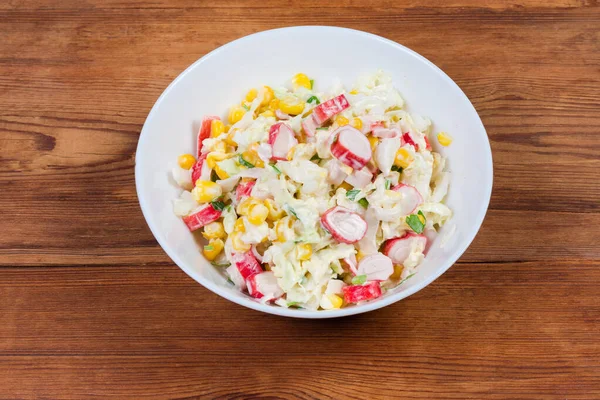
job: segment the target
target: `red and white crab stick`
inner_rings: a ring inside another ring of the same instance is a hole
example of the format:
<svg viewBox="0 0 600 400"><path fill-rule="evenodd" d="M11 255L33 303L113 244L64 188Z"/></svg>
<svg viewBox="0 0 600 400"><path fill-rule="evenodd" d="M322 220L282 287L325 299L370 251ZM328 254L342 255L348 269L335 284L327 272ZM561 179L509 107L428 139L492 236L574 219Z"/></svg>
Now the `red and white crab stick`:
<svg viewBox="0 0 600 400"><path fill-rule="evenodd" d="M184 223L186 224L190 231L194 231L208 224L217 220L221 217L221 211L217 210L210 204L206 204L197 211L187 216L184 216L183 219Z"/></svg>
<svg viewBox="0 0 600 400"><path fill-rule="evenodd" d="M284 123L280 122L273 125L270 127L268 143L272 148L272 160L287 160L287 155L291 148L292 148L298 144L298 142L291 127Z"/></svg>
<svg viewBox="0 0 600 400"><path fill-rule="evenodd" d="M351 244L356 242L363 238L367 230L367 223L360 215L344 207L336 206L325 212L321 217L321 223L331 234L335 239L343 243Z"/></svg>
<svg viewBox="0 0 600 400"><path fill-rule="evenodd" d="M365 135L355 128L349 125L345 125L332 132L332 135L336 135L333 143L331 146L331 152L335 158L356 170L362 169L369 161L372 155L370 144Z"/></svg>

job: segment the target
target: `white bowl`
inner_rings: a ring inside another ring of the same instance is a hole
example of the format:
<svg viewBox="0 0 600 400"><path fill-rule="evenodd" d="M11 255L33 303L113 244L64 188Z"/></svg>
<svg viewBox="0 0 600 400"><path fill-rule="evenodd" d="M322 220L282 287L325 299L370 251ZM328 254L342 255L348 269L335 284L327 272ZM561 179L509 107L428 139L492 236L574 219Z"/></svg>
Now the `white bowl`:
<svg viewBox="0 0 600 400"><path fill-rule="evenodd" d="M374 310L396 302L422 289L442 274L462 255L474 238L485 216L491 193L493 175L491 150L485 129L473 106L458 86L442 71L422 56L392 41L365 32L335 27L306 26L271 30L250 35L218 48L197 61L177 77L161 95L145 121L137 147L135 173L137 192L144 216L157 241L176 264L191 277L211 291L238 304L271 314L304 318L325 318L345 316ZM317 89L325 89L336 77L348 86L360 75L378 70L390 72L410 111L431 118L434 124L433 132L444 130L453 135L454 141L448 148L440 148L435 139L430 140L435 149L448 157L448 165L452 175L447 203L455 214L433 242L424 261L418 268L418 273L398 288L373 301L337 310L312 311L261 304L228 284L224 276L202 257L198 245L182 221L173 214L172 201L180 192L168 175L179 154L194 152L196 135L201 117L211 114L225 116L226 110L251 88L266 84L280 86L297 72L303 72L314 79Z"/></svg>

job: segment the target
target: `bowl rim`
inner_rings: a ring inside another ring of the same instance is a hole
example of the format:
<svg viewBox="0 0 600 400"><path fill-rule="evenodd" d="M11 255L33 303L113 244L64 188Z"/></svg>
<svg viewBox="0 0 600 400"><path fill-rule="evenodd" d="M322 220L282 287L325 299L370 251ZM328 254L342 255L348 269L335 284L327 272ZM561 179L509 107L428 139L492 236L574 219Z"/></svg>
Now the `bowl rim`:
<svg viewBox="0 0 600 400"><path fill-rule="evenodd" d="M139 138L135 156L135 174L136 192L144 218L157 242L174 263L189 276L207 289L220 296L239 305L258 311L286 317L316 319L335 318L359 314L385 307L410 296L427 286L452 267L470 245L479 231L488 209L493 185L493 162L491 148L486 130L475 108L464 92L449 76L433 63L418 53L396 42L378 35L354 29L332 26L308 25L306 26L294 26L261 31L248 35L227 43L213 50L191 64L172 81L162 93L156 101L144 122ZM416 58L430 67L456 90L472 106L477 118L477 123L486 136L485 146L486 162L485 168L489 173L487 183L482 189L482 198L485 204L476 217L476 222L472 229L463 242L462 246L456 248L454 252L445 260L434 274L406 290L388 296L373 302L368 302L350 307L332 310L315 311L282 307L264 304L249 298L231 296L228 290L213 282L204 278L191 269L187 267L174 250L169 247L157 234L159 230L151 216L145 201L140 192L141 173L138 173L139 165L140 151L148 136L143 135L146 127L150 125L161 103L175 85L196 67L210 58L215 56L233 45L271 35L283 34L292 31L301 30L343 31L347 34L361 36L387 44Z"/></svg>

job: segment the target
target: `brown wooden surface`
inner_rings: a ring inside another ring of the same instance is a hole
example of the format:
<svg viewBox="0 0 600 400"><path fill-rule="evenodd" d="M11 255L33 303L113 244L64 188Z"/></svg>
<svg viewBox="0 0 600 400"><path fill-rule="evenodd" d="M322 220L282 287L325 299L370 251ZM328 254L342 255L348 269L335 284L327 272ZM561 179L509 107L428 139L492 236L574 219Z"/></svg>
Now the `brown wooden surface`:
<svg viewBox="0 0 600 400"><path fill-rule="evenodd" d="M6 0L0 6L0 398L248 398L390 398L417 399L450 398L600 399L600 8L595 0L492 0L414 1L305 0L301 2L266 0L246 2L160 1ZM480 234L458 263L433 284L408 299L378 311L344 319L317 321L285 319L242 308L205 290L176 267L156 244L139 210L134 184L133 158L140 129L156 98L175 76L202 55L231 40L265 29L306 23L352 27L382 35L418 51L446 71L470 97L488 130L494 155L495 181L490 209Z"/></svg>

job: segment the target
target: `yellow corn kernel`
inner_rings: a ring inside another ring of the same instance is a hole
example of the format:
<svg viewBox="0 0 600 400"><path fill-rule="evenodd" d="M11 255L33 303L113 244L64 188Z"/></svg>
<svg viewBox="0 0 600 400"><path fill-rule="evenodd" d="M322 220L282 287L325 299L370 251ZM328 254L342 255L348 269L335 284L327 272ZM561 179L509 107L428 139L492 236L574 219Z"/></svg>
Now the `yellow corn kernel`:
<svg viewBox="0 0 600 400"><path fill-rule="evenodd" d="M374 152L379 142L379 140L377 137L371 136L369 136L367 137L371 147L372 152L373 150Z"/></svg>
<svg viewBox="0 0 600 400"><path fill-rule="evenodd" d="M439 132L437 135L437 139L439 143L443 146L449 146L452 142L453 141L452 137L448 134L444 132Z"/></svg>
<svg viewBox="0 0 600 400"><path fill-rule="evenodd" d="M203 229L202 236L207 239L218 239L225 238L226 234L224 230L224 227L222 223L217 221L205 225Z"/></svg>
<svg viewBox="0 0 600 400"><path fill-rule="evenodd" d="M256 151L252 149L248 149L242 153L242 158L249 163L259 168L264 168L264 161L259 157L257 152Z"/></svg>
<svg viewBox="0 0 600 400"><path fill-rule="evenodd" d="M302 73L298 73L293 77L292 81L295 89L296 89L300 87L304 87L307 89L312 90L311 85L312 87L310 80L308 76Z"/></svg>
<svg viewBox="0 0 600 400"><path fill-rule="evenodd" d="M424 216L420 214L417 214L418 218L421 222L423 224L425 224L426 220Z"/></svg>
<svg viewBox="0 0 600 400"><path fill-rule="evenodd" d="M240 216L236 221L234 225L233 232L245 232L245 227L242 216L241 218Z"/></svg>
<svg viewBox="0 0 600 400"><path fill-rule="evenodd" d="M310 244L306 243L304 244L298 244L296 247L296 258L299 260L304 261L309 260L312 255L312 247Z"/></svg>
<svg viewBox="0 0 600 400"><path fill-rule="evenodd" d="M363 258L367 256L367 254L366 254L360 250L358 250L356 254L356 258L358 262L359 261Z"/></svg>
<svg viewBox="0 0 600 400"><path fill-rule="evenodd" d="M232 126L228 124L224 126L224 132L227 133L228 133L231 127Z"/></svg>
<svg viewBox="0 0 600 400"><path fill-rule="evenodd" d="M354 89L348 93L351 93L349 94L355 95L359 93L358 90Z"/></svg>
<svg viewBox="0 0 600 400"><path fill-rule="evenodd" d="M275 115L273 111L269 109L261 113L260 114L260 115L266 118L271 117L275 117Z"/></svg>
<svg viewBox="0 0 600 400"><path fill-rule="evenodd" d="M267 208L269 212L268 218L273 221L280 219L283 216L284 212L275 202L273 199L265 199L263 203L264 203Z"/></svg>
<svg viewBox="0 0 600 400"><path fill-rule="evenodd" d="M394 265L394 271L393 273L389 278L393 280L397 280L400 279L404 268L403 265L399 264L395 264L397 265Z"/></svg>
<svg viewBox="0 0 600 400"><path fill-rule="evenodd" d="M335 118L335 122L339 125L337 126L341 126L348 125L349 123L349 119L341 115L339 115Z"/></svg>
<svg viewBox="0 0 600 400"><path fill-rule="evenodd" d="M234 231L230 236L231 241L233 249L238 252L246 252L250 250L251 246L252 245L244 243L241 239L242 232L240 232Z"/></svg>
<svg viewBox="0 0 600 400"><path fill-rule="evenodd" d="M234 141L235 131L228 131L228 132L225 138L225 142L227 145L236 147L237 146L237 142Z"/></svg>
<svg viewBox="0 0 600 400"><path fill-rule="evenodd" d="M254 225L259 225L265 222L268 216L269 212L268 208L262 203L258 203L250 206L248 210L248 221Z"/></svg>
<svg viewBox="0 0 600 400"><path fill-rule="evenodd" d="M206 259L210 261L213 261L219 254L223 249L224 248L224 244L222 240L220 239L211 239L208 245L203 247L203 254Z"/></svg>
<svg viewBox="0 0 600 400"><path fill-rule="evenodd" d="M223 152L219 152L215 151L216 152L210 152L207 156L206 161L209 168L214 169L215 169L216 165L217 162L222 161L231 157L232 156Z"/></svg>
<svg viewBox="0 0 600 400"><path fill-rule="evenodd" d="M280 110L290 115L297 115L302 113L306 104L302 100L291 97L286 98L280 101L279 106Z"/></svg>
<svg viewBox="0 0 600 400"><path fill-rule="evenodd" d="M219 141L214 144L212 148L212 151L220 153L227 153L228 151L227 145L225 142L221 141Z"/></svg>
<svg viewBox="0 0 600 400"><path fill-rule="evenodd" d="M196 183L196 187L192 190L192 194L195 200L199 203L206 203L214 200L218 197L222 195L222 190L221 186L214 182L210 181L202 180L197 180Z"/></svg>
<svg viewBox="0 0 600 400"><path fill-rule="evenodd" d="M238 215L247 216L249 215L249 213L251 206L261 203L262 202L258 199L253 197L248 197L244 199L237 205L237 207L236 211Z"/></svg>
<svg viewBox="0 0 600 400"><path fill-rule="evenodd" d="M254 89L254 88L250 90L246 93L245 99L247 102L251 102L256 98L258 93L257 89Z"/></svg>
<svg viewBox="0 0 600 400"><path fill-rule="evenodd" d="M335 294L329 294L327 296L332 305L334 309L338 309L342 307L343 301L341 297Z"/></svg>
<svg viewBox="0 0 600 400"><path fill-rule="evenodd" d="M261 106L265 106L270 104L270 103L274 98L274 93L272 89L268 86L265 86L264 89L264 93L263 98L260 104Z"/></svg>
<svg viewBox="0 0 600 400"><path fill-rule="evenodd" d="M356 117L352 119L351 124L353 127L359 130L361 130L363 126L363 123L361 119Z"/></svg>
<svg viewBox="0 0 600 400"><path fill-rule="evenodd" d="M285 242L294 238L293 230L293 225L294 221L290 216L286 216L276 222L274 227L278 242Z"/></svg>
<svg viewBox="0 0 600 400"><path fill-rule="evenodd" d="M241 120L243 117L246 111L243 107L239 106L235 106L230 109L228 116L228 120L230 124L234 124Z"/></svg>
<svg viewBox="0 0 600 400"><path fill-rule="evenodd" d="M354 187L345 181L340 184L339 188L342 188L348 191L348 190L352 190L353 188Z"/></svg>
<svg viewBox="0 0 600 400"><path fill-rule="evenodd" d="M183 154L178 157L178 165L183 169L189 170L196 162L196 160L194 156L190 154Z"/></svg>
<svg viewBox="0 0 600 400"><path fill-rule="evenodd" d="M215 138L221 135L224 131L224 125L222 121L216 119L211 121L211 138Z"/></svg>
<svg viewBox="0 0 600 400"><path fill-rule="evenodd" d="M269 104L268 108L272 111L274 112L275 111L278 109L279 109L280 100L278 99L272 99L269 103Z"/></svg>
<svg viewBox="0 0 600 400"><path fill-rule="evenodd" d="M406 168L408 167L413 160L413 158L411 154L404 148L399 148L395 156L394 163L397 167Z"/></svg>
<svg viewBox="0 0 600 400"><path fill-rule="evenodd" d="M218 165L215 165L214 170L217 175L221 180L229 178L229 174L225 171Z"/></svg>

